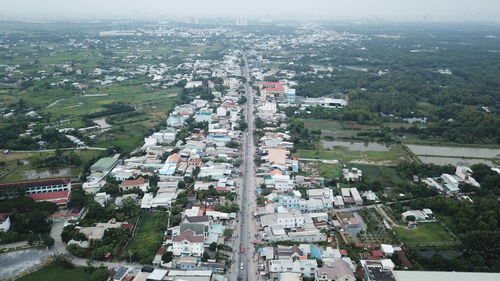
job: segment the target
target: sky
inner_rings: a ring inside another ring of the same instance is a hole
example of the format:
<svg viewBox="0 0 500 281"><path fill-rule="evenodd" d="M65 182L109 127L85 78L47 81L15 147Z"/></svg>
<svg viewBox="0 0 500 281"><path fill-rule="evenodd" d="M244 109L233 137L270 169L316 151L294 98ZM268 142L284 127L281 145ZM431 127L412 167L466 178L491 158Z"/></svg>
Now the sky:
<svg viewBox="0 0 500 281"><path fill-rule="evenodd" d="M198 16L203 17L246 17L250 18L265 17L280 19L308 18L319 19L380 19L402 21L410 20L455 21L500 21L500 0L246 0L108 0L0 0L0 16L5 19L21 18L32 19L71 19L104 19L108 18L135 19L151 19L156 20L166 17Z"/></svg>

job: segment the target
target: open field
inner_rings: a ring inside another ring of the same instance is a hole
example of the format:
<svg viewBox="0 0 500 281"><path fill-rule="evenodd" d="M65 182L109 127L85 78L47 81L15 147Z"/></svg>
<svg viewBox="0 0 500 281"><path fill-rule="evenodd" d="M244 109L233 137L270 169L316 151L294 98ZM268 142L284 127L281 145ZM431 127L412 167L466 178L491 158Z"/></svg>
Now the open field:
<svg viewBox="0 0 500 281"><path fill-rule="evenodd" d="M313 161L302 161L304 168L302 171L304 175L309 176L317 176L322 177L328 179L336 179L340 178L342 174L342 170L341 165L337 164L332 164L324 163Z"/></svg>
<svg viewBox="0 0 500 281"><path fill-rule="evenodd" d="M419 223L415 229L407 229L403 227L395 227L393 228L399 238L404 241L412 243L422 243L445 242L453 242L453 239L440 223Z"/></svg>
<svg viewBox="0 0 500 281"><path fill-rule="evenodd" d="M166 213L159 212L157 213L144 213L141 218L139 224L137 234L129 245L124 251L124 255L127 255L129 251L133 257L133 259L142 263L147 264L151 263L157 251L161 244L166 226Z"/></svg>
<svg viewBox="0 0 500 281"><path fill-rule="evenodd" d="M393 167L389 166L383 166L360 164L356 164L352 163L345 165L349 168L356 167L362 171L364 180L368 182L377 181L382 182L380 183L389 185L393 184L400 184L405 181L397 174L397 170Z"/></svg>
<svg viewBox="0 0 500 281"><path fill-rule="evenodd" d="M103 105L115 103L124 103L132 105L137 108L139 107L144 108L145 111L150 112L168 110L176 100L170 95L180 91L176 88L153 91L149 90L145 87L132 85L131 86L113 85L108 87L104 87L98 90L91 91L86 94L109 94L106 96L74 96L66 98L55 105L42 111L52 114L50 115L61 119L70 119L92 113L100 112L104 110ZM71 107L70 111L66 110Z"/></svg>
<svg viewBox="0 0 500 281"><path fill-rule="evenodd" d="M329 149L322 148L317 150L313 150L299 149L297 153L300 158L324 159L333 160L339 160L345 163L350 162L355 162L369 164L384 164L388 165L395 164L404 159L408 159L410 157L406 151L399 145L395 145L387 151L356 151L343 147L336 147Z"/></svg>
<svg viewBox="0 0 500 281"><path fill-rule="evenodd" d="M66 269L62 267L54 265L50 265L17 280L22 281L41 281L39 280L48 281L59 281L63 280L80 281L86 281L90 279L91 273L86 272L82 269L77 268L71 269Z"/></svg>
<svg viewBox="0 0 500 281"><path fill-rule="evenodd" d="M304 123L305 127L311 130L326 130L330 131L337 130L342 130L343 128L342 123L339 121L332 120L318 119L304 119Z"/></svg>

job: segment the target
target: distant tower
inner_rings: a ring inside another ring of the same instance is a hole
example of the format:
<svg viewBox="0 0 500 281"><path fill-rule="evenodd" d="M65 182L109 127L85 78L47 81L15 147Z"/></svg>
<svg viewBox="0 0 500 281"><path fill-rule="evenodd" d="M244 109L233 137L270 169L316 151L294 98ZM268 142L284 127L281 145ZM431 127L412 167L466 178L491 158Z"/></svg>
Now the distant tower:
<svg viewBox="0 0 500 281"><path fill-rule="evenodd" d="M239 17L238 19L237 17L236 24L238 26L247 26L248 24L248 23L247 19L243 17Z"/></svg>

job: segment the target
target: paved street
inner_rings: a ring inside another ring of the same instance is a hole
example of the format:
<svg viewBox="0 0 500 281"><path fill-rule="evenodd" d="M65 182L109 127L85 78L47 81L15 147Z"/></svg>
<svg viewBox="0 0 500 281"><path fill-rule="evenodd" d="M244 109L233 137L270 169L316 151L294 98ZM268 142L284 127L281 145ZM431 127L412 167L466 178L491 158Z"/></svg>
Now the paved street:
<svg viewBox="0 0 500 281"><path fill-rule="evenodd" d="M46 260L47 258L51 256L51 252L46 250L38 249L28 249L26 250L16 251L7 253L0 255L0 279L10 277L20 273L36 265L40 264Z"/></svg>
<svg viewBox="0 0 500 281"><path fill-rule="evenodd" d="M258 273L255 258L254 248L251 242L255 239L256 229L252 219L253 217L252 213L255 208L255 169L253 160L255 149L253 140L254 118L253 109L254 111L253 96L253 92L251 86L247 83L250 80L248 66L245 54L244 55L245 67L244 71L246 80L245 89L247 101L245 111L246 121L248 125L247 131L243 133L243 182L240 194L240 203L241 209L239 221L239 229L238 233L239 245L245 247L245 253L239 253L237 260L238 262L235 266L239 268L238 279L243 280L255 279Z"/></svg>

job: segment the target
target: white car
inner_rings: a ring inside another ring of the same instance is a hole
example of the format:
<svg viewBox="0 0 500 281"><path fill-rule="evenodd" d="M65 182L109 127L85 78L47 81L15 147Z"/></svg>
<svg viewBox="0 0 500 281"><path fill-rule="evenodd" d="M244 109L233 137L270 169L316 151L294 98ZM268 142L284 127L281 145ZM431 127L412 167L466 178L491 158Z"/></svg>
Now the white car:
<svg viewBox="0 0 500 281"><path fill-rule="evenodd" d="M240 265L240 269L243 270L243 262L241 262Z"/></svg>

